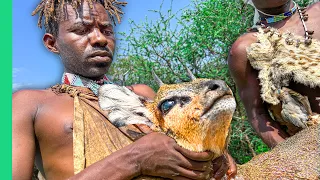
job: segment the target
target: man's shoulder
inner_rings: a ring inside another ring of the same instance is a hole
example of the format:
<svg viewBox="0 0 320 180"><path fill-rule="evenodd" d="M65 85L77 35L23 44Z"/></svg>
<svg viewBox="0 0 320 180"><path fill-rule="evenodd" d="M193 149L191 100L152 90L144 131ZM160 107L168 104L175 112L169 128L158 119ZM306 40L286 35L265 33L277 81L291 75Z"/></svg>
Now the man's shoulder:
<svg viewBox="0 0 320 180"><path fill-rule="evenodd" d="M149 89L153 89L151 87L145 84L132 84L131 86L135 88Z"/></svg>
<svg viewBox="0 0 320 180"><path fill-rule="evenodd" d="M310 10L320 10L320 2L317 2L309 6ZM317 11L315 12L320 12L318 11Z"/></svg>
<svg viewBox="0 0 320 180"><path fill-rule="evenodd" d="M229 52L228 63L229 70L234 78L234 79L238 79L238 83L239 83L247 80L243 80L249 76L254 75L248 68L249 62L247 56L247 49L251 44L256 42L257 38L254 32L250 32L242 35L234 42Z"/></svg>
<svg viewBox="0 0 320 180"><path fill-rule="evenodd" d="M54 94L53 93L50 89L37 90L39 89L22 89L24 90L15 91L17 92L13 93L13 98L27 98L25 99L32 98L43 98Z"/></svg>
<svg viewBox="0 0 320 180"><path fill-rule="evenodd" d="M231 47L230 52L231 55L237 55L242 54L246 52L246 48L252 44L252 43L256 42L257 39L254 32L249 32L251 33L246 33L242 35L235 41Z"/></svg>
<svg viewBox="0 0 320 180"><path fill-rule="evenodd" d="M149 99L154 99L154 98L156 94L152 88L147 85L143 84L135 84L128 87L132 90L132 91L138 95L145 97Z"/></svg>
<svg viewBox="0 0 320 180"><path fill-rule="evenodd" d="M230 49L229 53L229 57L228 59L229 65L234 64L238 67L237 63L246 64L247 58L247 49L251 44L256 42L257 41L257 37L255 35L256 33L251 32L242 35L234 42Z"/></svg>
<svg viewBox="0 0 320 180"><path fill-rule="evenodd" d="M20 90L12 94L12 102L15 103L26 103L31 105L36 104L36 105L41 103L45 100L56 95L55 94L51 89L38 90L30 89L23 89L25 90Z"/></svg>
<svg viewBox="0 0 320 180"><path fill-rule="evenodd" d="M35 118L38 111L46 102L49 102L46 100L55 94L49 90L35 90L28 89L24 90L20 90L12 94L12 103L13 121L16 122L24 122L24 120L29 119L27 120L33 119Z"/></svg>

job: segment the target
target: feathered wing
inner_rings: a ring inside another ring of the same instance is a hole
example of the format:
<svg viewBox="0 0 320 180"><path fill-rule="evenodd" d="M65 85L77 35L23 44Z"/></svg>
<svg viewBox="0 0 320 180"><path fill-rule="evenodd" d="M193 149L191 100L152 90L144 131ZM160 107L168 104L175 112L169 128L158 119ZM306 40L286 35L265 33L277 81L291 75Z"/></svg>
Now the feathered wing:
<svg viewBox="0 0 320 180"><path fill-rule="evenodd" d="M306 124L312 112L310 106L310 104L307 97L303 96L300 94L290 89L286 88L282 88L281 92L280 93L280 97L282 101L282 109L281 113L282 117L284 120L293 124L298 127L305 128L307 127Z"/></svg>

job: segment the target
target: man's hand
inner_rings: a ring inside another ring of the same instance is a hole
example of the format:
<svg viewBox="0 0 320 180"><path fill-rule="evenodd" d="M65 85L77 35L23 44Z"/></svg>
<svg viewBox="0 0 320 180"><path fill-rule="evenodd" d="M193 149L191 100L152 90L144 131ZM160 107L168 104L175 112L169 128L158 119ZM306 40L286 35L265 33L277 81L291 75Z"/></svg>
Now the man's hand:
<svg viewBox="0 0 320 180"><path fill-rule="evenodd" d="M140 171L140 175L148 175L161 177L173 179L209 179L211 170L212 163L211 161L213 154L209 152L201 152L199 153L187 150L181 147L171 138L163 134L159 133L150 133L135 142L132 150L136 156L137 161L137 165Z"/></svg>
<svg viewBox="0 0 320 180"><path fill-rule="evenodd" d="M229 153L225 152L223 155L213 160L212 165L213 163L212 171L212 175L211 175L215 180L219 180L220 179L226 175L228 179L235 178L236 172L237 174L237 169L236 164L233 159L230 155Z"/></svg>

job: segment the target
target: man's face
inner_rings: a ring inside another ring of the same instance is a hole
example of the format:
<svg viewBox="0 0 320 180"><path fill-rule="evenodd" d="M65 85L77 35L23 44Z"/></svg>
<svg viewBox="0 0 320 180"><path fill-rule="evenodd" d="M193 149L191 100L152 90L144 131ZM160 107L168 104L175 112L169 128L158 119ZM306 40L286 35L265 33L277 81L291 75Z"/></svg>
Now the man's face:
<svg viewBox="0 0 320 180"><path fill-rule="evenodd" d="M108 15L102 5L98 3L94 3L92 10L86 1L76 12L71 5L67 5L67 9L66 20L59 21L59 30L56 41L56 45L65 68L65 72L69 72L93 79L99 79L106 73L112 62L115 45L115 39L112 25Z"/></svg>

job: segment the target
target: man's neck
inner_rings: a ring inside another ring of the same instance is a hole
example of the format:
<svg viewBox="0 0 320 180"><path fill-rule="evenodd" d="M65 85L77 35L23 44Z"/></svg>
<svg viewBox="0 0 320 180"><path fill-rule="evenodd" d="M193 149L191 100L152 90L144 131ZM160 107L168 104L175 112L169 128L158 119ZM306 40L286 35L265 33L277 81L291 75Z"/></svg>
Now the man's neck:
<svg viewBox="0 0 320 180"><path fill-rule="evenodd" d="M62 84L65 84L75 86L86 87L92 90L94 94L98 95L98 90L101 85L108 84L112 84L112 82L105 76L101 79L99 81L95 81L92 79L85 78L75 74L65 72L63 75L62 80Z"/></svg>
<svg viewBox="0 0 320 180"><path fill-rule="evenodd" d="M297 11L297 4L291 0L288 1L288 2L281 6L272 8L264 9L263 11L259 12L259 14L261 21L260 21L262 25L278 28L280 28L286 24L288 20L290 20L293 15L294 17Z"/></svg>
<svg viewBox="0 0 320 180"><path fill-rule="evenodd" d="M266 14L260 13L262 12L259 12L259 16L262 18L266 18L271 17L264 14L277 15L279 15L279 14L289 11L292 7L293 9L294 3L293 4L292 0L289 0L288 2L281 6L277 7L270 8L258 9L261 11L265 13Z"/></svg>
<svg viewBox="0 0 320 180"><path fill-rule="evenodd" d="M104 75L97 77L88 77L81 75L77 73L75 73L65 68L64 70L64 74L67 73L73 74L79 76L83 78L85 78L89 80L96 81L100 81L106 76Z"/></svg>

